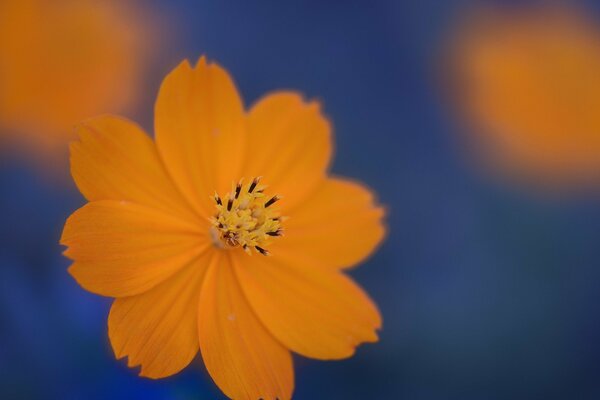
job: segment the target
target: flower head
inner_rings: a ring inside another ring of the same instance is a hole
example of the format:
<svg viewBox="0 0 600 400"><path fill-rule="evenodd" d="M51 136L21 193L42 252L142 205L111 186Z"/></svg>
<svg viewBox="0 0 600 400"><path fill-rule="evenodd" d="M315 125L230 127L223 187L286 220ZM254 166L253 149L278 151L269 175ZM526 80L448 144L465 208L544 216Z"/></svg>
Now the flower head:
<svg viewBox="0 0 600 400"><path fill-rule="evenodd" d="M265 186L259 184L260 176L245 185L240 181L223 200L215 193L215 200L217 211L216 215L212 219L213 227L211 231L214 244L219 247L227 246L232 247L241 246L247 253L253 249L264 256L269 254L265 248L271 237L282 236L283 232L281 224L282 216L274 210L273 204L281 198L276 195L267 199L264 193Z"/></svg>
<svg viewBox="0 0 600 400"><path fill-rule="evenodd" d="M74 261L69 273L87 290L115 298L108 320L110 340L117 358L128 357L128 366L141 366L141 375L157 379L171 375L186 367L200 350L208 372L226 395L238 400L291 399L294 382L291 352L318 359L339 359L351 356L360 343L376 341L381 319L374 303L343 271L367 257L384 237L383 210L374 204L373 194L358 183L326 175L332 151L331 129L317 102L307 102L294 92L276 92L261 99L247 112L227 71L201 58L196 68L184 61L163 81L155 107L155 142L133 123L117 117L104 116L81 123L80 140L71 146L72 177L89 202L67 220L61 242L68 247L65 254Z"/></svg>
<svg viewBox="0 0 600 400"><path fill-rule="evenodd" d="M134 7L132 2L113 0L2 0L0 4L0 112L0 124L4 133L14 133L8 139L25 143L42 155L49 156L66 152L67 142L72 139L72 126L84 119L101 113L131 111L137 100L142 81L144 68L150 55L145 42L152 33L146 25L141 8Z"/></svg>
<svg viewBox="0 0 600 400"><path fill-rule="evenodd" d="M552 5L527 8L489 9L473 13L458 29L449 52L453 76L456 82L455 98L470 128L472 143L476 145L484 163L502 174L529 184L551 188L582 187L600 184L600 73L600 32L594 22L578 10Z"/></svg>

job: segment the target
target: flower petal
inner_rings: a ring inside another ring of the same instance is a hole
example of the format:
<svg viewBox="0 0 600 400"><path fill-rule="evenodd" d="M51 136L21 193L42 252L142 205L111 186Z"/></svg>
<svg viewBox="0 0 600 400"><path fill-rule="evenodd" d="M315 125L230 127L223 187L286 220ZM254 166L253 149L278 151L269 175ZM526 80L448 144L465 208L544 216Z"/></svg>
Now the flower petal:
<svg viewBox="0 0 600 400"><path fill-rule="evenodd" d="M129 368L141 365L140 375L155 379L173 375L187 366L198 352L197 320L197 307L201 283L213 252L207 252L166 281L146 292L135 296L115 299L110 312L108 322L109 337L116 357L120 359L127 356Z"/></svg>
<svg viewBox="0 0 600 400"><path fill-rule="evenodd" d="M301 252L314 258L329 266L336 268L351 267L362 261L373 252L385 235L385 229L382 220L384 213L383 208L376 206L372 192L360 184L342 179L327 179L309 199L291 213L288 220L284 223L285 236L279 240L275 241L271 249L273 254L284 252L294 253Z"/></svg>
<svg viewBox="0 0 600 400"><path fill-rule="evenodd" d="M281 256L265 257L258 256L248 257L244 252L238 252L235 256L235 270L246 297L259 318L276 338L291 350L307 357L322 359L337 359L349 357L354 353L356 346L363 342L374 342L379 340L375 330L381 327L380 315L374 304L363 291L341 272L311 264L309 259L298 256L286 258Z"/></svg>
<svg viewBox="0 0 600 400"><path fill-rule="evenodd" d="M269 185L269 191L284 196L279 206L285 211L290 210L302 202L317 186L324 177L332 154L332 146L331 128L327 119L321 114L320 105L316 102L305 102L299 94L292 92L279 92L265 97L252 107L248 119L248 133L249 153L243 170L246 177L264 176L264 183Z"/></svg>
<svg viewBox="0 0 600 400"><path fill-rule="evenodd" d="M131 203L106 200L89 203L70 216L66 223L60 243L69 247L64 254L74 260L74 264L69 270L78 283L88 290L102 295L114 297L129 296L144 292L167 278L204 251L210 244L210 238L195 225L150 208Z"/></svg>
<svg viewBox="0 0 600 400"><path fill-rule="evenodd" d="M280 343L276 341L258 320L244 298L234 275L232 268L226 256L222 256L219 265L213 265L208 272L201 292L199 312L199 333L201 353L208 371L215 382L228 397L237 400L290 400L293 389L294 381L291 354Z"/></svg>
<svg viewBox="0 0 600 400"><path fill-rule="evenodd" d="M216 64L208 64L203 56L194 69L186 60L166 77L160 89L155 108L155 130L158 149L167 169L180 189L192 203L199 207L199 212L208 217L214 210L214 204L207 198L216 190L221 193L230 189L232 182L240 179L240 168L242 164L245 139L244 116L243 105L232 80L226 71Z"/></svg>
<svg viewBox="0 0 600 400"><path fill-rule="evenodd" d="M190 207L178 192L165 170L159 157L154 143L138 125L123 118L111 116L102 116L85 121L78 128L80 140L71 144L71 169L73 177L82 194L90 201L103 200L125 200L149 206L180 215L187 219L195 218Z"/></svg>

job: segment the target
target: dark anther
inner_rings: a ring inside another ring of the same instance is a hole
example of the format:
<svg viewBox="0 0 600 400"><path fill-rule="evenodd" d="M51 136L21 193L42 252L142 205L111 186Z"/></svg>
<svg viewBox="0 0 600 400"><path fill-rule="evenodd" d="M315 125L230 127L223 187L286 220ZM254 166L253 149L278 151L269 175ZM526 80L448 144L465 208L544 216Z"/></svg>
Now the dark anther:
<svg viewBox="0 0 600 400"><path fill-rule="evenodd" d="M243 247L244 250L246 250L248 246L246 245L248 244L244 244Z"/></svg>
<svg viewBox="0 0 600 400"><path fill-rule="evenodd" d="M265 203L264 207L266 208L273 204L274 203L279 200L279 197L276 195L269 200Z"/></svg>
<svg viewBox="0 0 600 400"><path fill-rule="evenodd" d="M218 205L222 205L222 202L220 198L216 193L215 196L215 200Z"/></svg>
<svg viewBox="0 0 600 400"><path fill-rule="evenodd" d="M232 211L231 210L233 203L233 199L230 198L228 201L227 208L228 211Z"/></svg>
<svg viewBox="0 0 600 400"><path fill-rule="evenodd" d="M265 233L270 236L279 236L281 235L281 231L279 230L275 231Z"/></svg>
<svg viewBox="0 0 600 400"><path fill-rule="evenodd" d="M250 192L251 194L256 187L259 181L259 178L254 178L248 190L249 194Z"/></svg>
<svg viewBox="0 0 600 400"><path fill-rule="evenodd" d="M223 227L225 226L221 223L219 223L218 227L221 229L225 228Z"/></svg>
<svg viewBox="0 0 600 400"><path fill-rule="evenodd" d="M267 250L264 249L259 246L255 246L255 249L261 253L262 254L266 256L269 254Z"/></svg>
<svg viewBox="0 0 600 400"><path fill-rule="evenodd" d="M241 188L242 187L241 182L237 184L235 192L235 199L239 199L238 198L240 194Z"/></svg>

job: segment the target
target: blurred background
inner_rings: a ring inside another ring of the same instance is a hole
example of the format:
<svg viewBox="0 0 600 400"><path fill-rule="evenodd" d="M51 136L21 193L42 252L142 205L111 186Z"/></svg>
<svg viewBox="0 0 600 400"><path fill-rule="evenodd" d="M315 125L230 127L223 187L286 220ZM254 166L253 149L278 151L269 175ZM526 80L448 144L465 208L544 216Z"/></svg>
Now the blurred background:
<svg viewBox="0 0 600 400"><path fill-rule="evenodd" d="M600 391L600 3L592 1L568 2L421 0L319 1L158 1L0 0L0 399L224 399L198 360L177 376L157 381L140 378L112 355L105 325L111 300L83 291L66 272L69 263L57 242L67 215L85 203L69 178L67 146L74 125L83 118L108 112L128 116L152 132L153 104L161 79L185 57L195 61L202 53L231 71L248 106L267 91L289 87L321 100L335 127L337 153L332 172L366 181L389 208L389 236L379 252L352 274L379 304L385 321L379 344L362 346L353 358L339 362L319 362L296 357L296 399L462 399L599 399Z"/></svg>

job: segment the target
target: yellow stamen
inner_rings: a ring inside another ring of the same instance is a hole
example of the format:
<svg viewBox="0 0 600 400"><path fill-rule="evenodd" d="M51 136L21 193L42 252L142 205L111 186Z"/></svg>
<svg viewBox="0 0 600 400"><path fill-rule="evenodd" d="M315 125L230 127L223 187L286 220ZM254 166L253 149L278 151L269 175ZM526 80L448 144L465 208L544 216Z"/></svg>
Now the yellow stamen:
<svg viewBox="0 0 600 400"><path fill-rule="evenodd" d="M250 255L252 249L265 256L270 254L266 248L274 237L282 236L283 232L281 224L282 218L273 204L277 202L281 197L277 195L267 197L263 192L266 186L260 184L261 177L257 177L247 184L243 184L242 180L232 186L232 191L222 198L215 192L214 199L218 212L211 220L212 224L211 235L216 246L223 248L230 248L241 247Z"/></svg>

